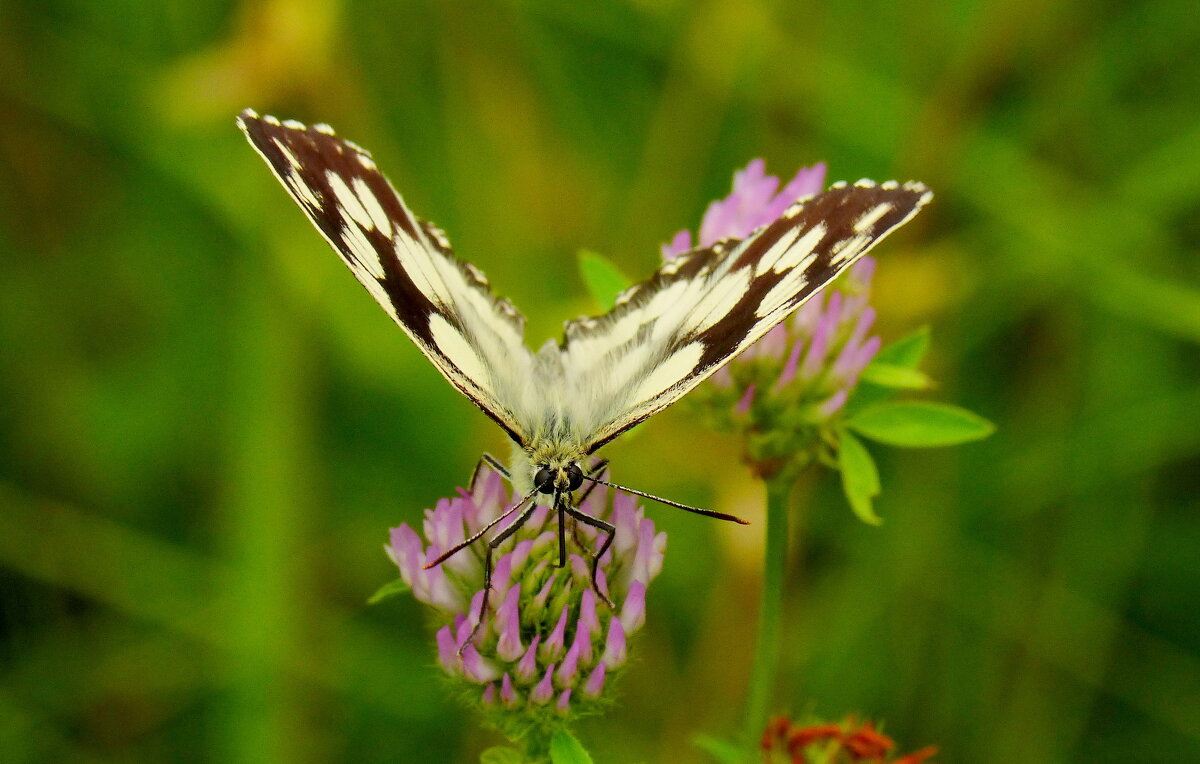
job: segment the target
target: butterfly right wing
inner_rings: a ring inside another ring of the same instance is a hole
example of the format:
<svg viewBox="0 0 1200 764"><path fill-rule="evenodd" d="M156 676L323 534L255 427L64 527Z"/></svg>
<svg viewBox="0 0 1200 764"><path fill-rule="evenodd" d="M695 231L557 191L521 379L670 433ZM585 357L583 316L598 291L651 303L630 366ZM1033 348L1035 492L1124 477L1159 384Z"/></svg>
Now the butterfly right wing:
<svg viewBox="0 0 1200 764"><path fill-rule="evenodd" d="M440 371L453 384L503 428L520 446L527 443L537 415L529 398L534 359L523 342L524 318L506 301L493 296L481 271L455 257L442 231L414 216L375 164L368 153L352 143L338 138L327 125L308 126L292 120L282 121L247 110L238 117L238 124L281 183L366 289Z"/></svg>
<svg viewBox="0 0 1200 764"><path fill-rule="evenodd" d="M575 438L590 453L633 426L673 403L777 325L889 234L914 216L933 196L921 183L875 183L864 180L854 185L836 184L825 192L796 202L777 220L741 240L730 240L699 248L667 262L650 279L627 290L607 315L568 322L563 353L569 394L565 398Z"/></svg>

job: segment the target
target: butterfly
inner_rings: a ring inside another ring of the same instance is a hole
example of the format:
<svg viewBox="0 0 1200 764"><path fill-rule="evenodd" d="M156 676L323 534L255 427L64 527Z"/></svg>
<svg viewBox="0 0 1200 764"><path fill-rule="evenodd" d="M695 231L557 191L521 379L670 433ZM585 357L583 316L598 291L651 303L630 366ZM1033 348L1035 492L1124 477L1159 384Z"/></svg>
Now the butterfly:
<svg viewBox="0 0 1200 764"><path fill-rule="evenodd" d="M515 443L511 470L485 454L484 461L509 479L523 498L485 528L428 564L431 568L477 540L515 512L517 518L487 542L482 622L491 586L492 552L533 514L538 493L550 497L559 522L559 566L565 564L565 516L598 529L606 537L591 558L592 584L600 598L613 605L596 584L597 563L614 540L614 526L579 510L583 486L606 485L702 515L744 523L735 516L680 504L603 480L604 459L593 464L594 453L617 436L669 406L774 327L892 231L913 217L933 196L922 183L837 183L825 192L797 201L778 219L743 238L696 248L663 264L649 279L624 291L608 314L567 321L563 341L548 340L535 354L524 343L524 318L508 301L494 296L482 271L455 256L443 231L413 215L365 150L337 136L327 124L307 125L246 110L238 118L238 125L284 187L365 288L451 384L496 422Z"/></svg>

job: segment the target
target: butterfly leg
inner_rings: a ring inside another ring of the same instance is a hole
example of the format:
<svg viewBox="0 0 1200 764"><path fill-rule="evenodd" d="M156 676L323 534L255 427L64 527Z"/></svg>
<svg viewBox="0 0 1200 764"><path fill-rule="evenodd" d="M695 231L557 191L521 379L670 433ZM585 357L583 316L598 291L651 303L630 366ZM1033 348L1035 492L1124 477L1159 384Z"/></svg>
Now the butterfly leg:
<svg viewBox="0 0 1200 764"><path fill-rule="evenodd" d="M501 522L507 517L518 510L532 499L536 493L536 489L527 494L524 498L491 521L476 533L443 553L438 557L424 566L425 571L435 567L458 552L474 543L490 530ZM524 522L528 515L527 511L521 515L518 522L514 526Z"/></svg>
<svg viewBox="0 0 1200 764"><path fill-rule="evenodd" d="M485 452L481 457L473 471L467 487L468 491L474 491L475 485L485 465L500 475L506 480L511 481L511 476L507 468L495 457Z"/></svg>
<svg viewBox="0 0 1200 764"><path fill-rule="evenodd" d="M507 527L487 542L485 554L484 569L484 592L477 621L468 638L458 650L460 656L467 645L473 642L489 611L489 600L492 587L493 557L496 549L523 525L527 522L537 506L536 502L531 502L529 506Z"/></svg>
<svg viewBox="0 0 1200 764"><path fill-rule="evenodd" d="M561 568L566 566L566 523L565 510L567 502L561 493L555 492L554 497L554 505L557 513L558 527L559 555L559 559L557 567Z"/></svg>
<svg viewBox="0 0 1200 764"><path fill-rule="evenodd" d="M598 584L598 567L600 560L610 547L614 539L616 529L614 525L598 518L593 517L575 508L564 505L564 511L577 521L596 528L606 535L598 551L591 555L591 579L592 587L601 600L611 608L615 609L615 605L611 600L600 588Z"/></svg>
<svg viewBox="0 0 1200 764"><path fill-rule="evenodd" d="M579 533L579 522L573 519L572 518L571 525L572 537L577 547L581 550L587 549L585 544Z"/></svg>

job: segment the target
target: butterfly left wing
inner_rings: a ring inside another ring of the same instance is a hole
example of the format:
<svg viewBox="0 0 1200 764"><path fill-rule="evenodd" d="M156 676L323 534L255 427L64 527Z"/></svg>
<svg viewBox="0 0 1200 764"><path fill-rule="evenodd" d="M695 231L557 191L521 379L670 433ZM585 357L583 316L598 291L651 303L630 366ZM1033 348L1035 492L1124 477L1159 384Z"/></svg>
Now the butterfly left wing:
<svg viewBox="0 0 1200 764"><path fill-rule="evenodd" d="M562 354L566 381L566 418L589 453L675 401L769 331L896 228L911 218L933 195L923 184L861 181L855 185L837 184L827 191L793 204L779 219L745 238L694 250L665 263L653 277L622 294L616 307L604 316L568 322Z"/></svg>
<svg viewBox="0 0 1200 764"><path fill-rule="evenodd" d="M508 302L494 297L481 271L454 256L442 231L413 215L367 153L351 142L338 138L326 124L308 126L292 120L282 121L247 110L237 118L240 127L286 189L364 287L438 369L455 386L501 426L519 445L527 442L536 416L528 399L534 359L523 342L524 320Z"/></svg>

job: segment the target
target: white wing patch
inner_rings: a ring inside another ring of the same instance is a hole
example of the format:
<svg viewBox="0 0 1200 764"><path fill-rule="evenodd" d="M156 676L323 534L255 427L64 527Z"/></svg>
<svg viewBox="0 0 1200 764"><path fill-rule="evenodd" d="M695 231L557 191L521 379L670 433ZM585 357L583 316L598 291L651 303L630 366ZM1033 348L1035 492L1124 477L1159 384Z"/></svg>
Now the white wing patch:
<svg viewBox="0 0 1200 764"><path fill-rule="evenodd" d="M372 278L378 281L384 281L386 276L380 256L368 239L363 229L355 226L347 226L341 230L342 243L352 256L354 263L350 266L361 280ZM361 268L366 273L359 273Z"/></svg>
<svg viewBox="0 0 1200 764"><path fill-rule="evenodd" d="M794 238L789 247L777 257L771 265L771 269L778 273L783 273L789 270L805 267L806 262L811 263L816 257L816 247L824 238L827 232L825 224L818 224L808 231Z"/></svg>
<svg viewBox="0 0 1200 764"><path fill-rule="evenodd" d="M732 272L725 277L728 283L724 289L718 290L714 289L702 296L691 311L695 316L693 331L700 332L706 330L728 315L752 284L752 275L750 269L743 268Z"/></svg>
<svg viewBox="0 0 1200 764"><path fill-rule="evenodd" d="M430 319L429 328L433 339L441 353L464 374L478 382L485 382L489 377L488 370L467 339L444 318L438 314L433 314Z"/></svg>
<svg viewBox="0 0 1200 764"><path fill-rule="evenodd" d="M370 231L376 229L376 224L363 205L356 193L350 189L345 180L336 171L330 170L326 173L327 182L334 193L335 200L340 206L342 215L351 219L363 230ZM353 178L357 185L362 183L361 178Z"/></svg>
<svg viewBox="0 0 1200 764"><path fill-rule="evenodd" d="M658 363L648 375L640 381L632 397L639 399L647 399L661 394L687 376L696 368L706 348L702 342L694 342L676 351Z"/></svg>
<svg viewBox="0 0 1200 764"><path fill-rule="evenodd" d="M391 237L393 233L390 220L388 219L387 214L376 198L374 194L361 177L354 177L353 182L353 187L354 196L360 201L370 220L383 235Z"/></svg>
<svg viewBox="0 0 1200 764"><path fill-rule="evenodd" d="M878 205L872 209L865 212L854 222L854 231L858 233L863 233L869 231L873 225L893 208L893 204L889 202Z"/></svg>
<svg viewBox="0 0 1200 764"><path fill-rule="evenodd" d="M277 139L273 139L273 142L281 153L285 158L293 171L297 170L301 168L301 164L292 152L287 147L285 143Z"/></svg>

